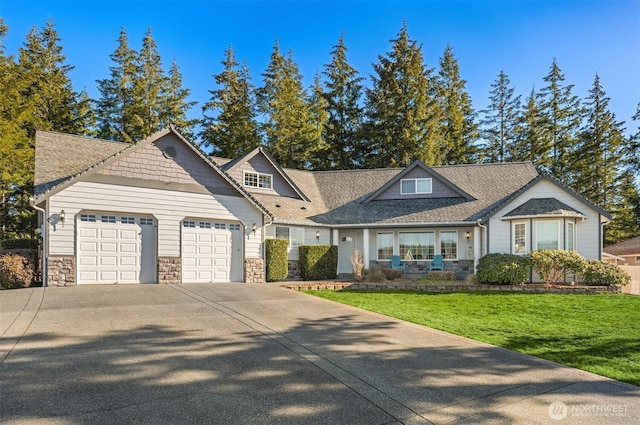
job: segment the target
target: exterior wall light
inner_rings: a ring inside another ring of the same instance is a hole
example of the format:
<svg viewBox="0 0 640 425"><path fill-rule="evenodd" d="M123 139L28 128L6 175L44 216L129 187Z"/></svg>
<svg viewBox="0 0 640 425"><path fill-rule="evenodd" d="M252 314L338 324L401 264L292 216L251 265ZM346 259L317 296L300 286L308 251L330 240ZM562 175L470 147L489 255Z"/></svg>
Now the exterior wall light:
<svg viewBox="0 0 640 425"><path fill-rule="evenodd" d="M468 230L465 234L467 240L471 239L470 238L470 233Z"/></svg>
<svg viewBox="0 0 640 425"><path fill-rule="evenodd" d="M59 214L59 218L60 222L64 224L64 223L66 219L66 214L64 210L65 209L62 209Z"/></svg>

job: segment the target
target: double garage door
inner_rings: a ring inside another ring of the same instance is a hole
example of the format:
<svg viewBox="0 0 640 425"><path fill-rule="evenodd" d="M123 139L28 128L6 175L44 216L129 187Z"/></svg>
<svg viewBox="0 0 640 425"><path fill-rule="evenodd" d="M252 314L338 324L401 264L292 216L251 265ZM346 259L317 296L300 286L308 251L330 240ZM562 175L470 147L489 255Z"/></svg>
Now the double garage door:
<svg viewBox="0 0 640 425"><path fill-rule="evenodd" d="M84 213L79 216L78 229L78 283L95 283L99 284L118 283L156 283L156 227L154 218L130 215L115 215L111 213Z"/></svg>
<svg viewBox="0 0 640 425"><path fill-rule="evenodd" d="M157 228L155 219L151 217L108 213L84 213L79 216L78 227L78 251L77 263L79 284L146 283L155 283L157 274ZM186 219L181 224L182 282L220 282L243 281L242 228L238 223L197 220Z"/></svg>

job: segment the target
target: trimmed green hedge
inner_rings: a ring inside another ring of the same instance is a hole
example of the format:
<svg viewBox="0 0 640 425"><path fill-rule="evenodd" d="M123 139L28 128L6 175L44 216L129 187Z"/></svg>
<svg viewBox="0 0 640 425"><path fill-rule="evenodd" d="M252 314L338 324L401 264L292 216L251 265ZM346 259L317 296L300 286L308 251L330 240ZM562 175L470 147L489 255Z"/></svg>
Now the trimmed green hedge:
<svg viewBox="0 0 640 425"><path fill-rule="evenodd" d="M266 280L270 282L282 280L286 278L288 274L288 255L287 251L288 247L288 240L282 239L265 239Z"/></svg>
<svg viewBox="0 0 640 425"><path fill-rule="evenodd" d="M338 258L338 247L334 245L301 245L299 249L300 268L302 279L307 280L335 279L337 274Z"/></svg>
<svg viewBox="0 0 640 425"><path fill-rule="evenodd" d="M512 254L501 254L497 253L486 255L479 260L477 268L477 279L479 283L508 284L518 284L526 282L529 278L529 271L530 261L528 257L524 257Z"/></svg>
<svg viewBox="0 0 640 425"><path fill-rule="evenodd" d="M39 239L6 239L0 241L0 248L8 251L10 250L25 249L34 250L38 249Z"/></svg>

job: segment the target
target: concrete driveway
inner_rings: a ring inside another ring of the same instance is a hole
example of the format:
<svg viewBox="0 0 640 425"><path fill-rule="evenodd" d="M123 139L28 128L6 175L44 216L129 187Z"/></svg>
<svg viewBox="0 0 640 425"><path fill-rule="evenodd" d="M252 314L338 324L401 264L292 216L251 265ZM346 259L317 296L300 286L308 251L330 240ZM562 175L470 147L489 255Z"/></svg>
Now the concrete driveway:
<svg viewBox="0 0 640 425"><path fill-rule="evenodd" d="M640 419L640 388L470 340L269 285L231 284L187 284L179 285L88 286L0 291L0 424L260 424L532 424L636 424Z"/></svg>

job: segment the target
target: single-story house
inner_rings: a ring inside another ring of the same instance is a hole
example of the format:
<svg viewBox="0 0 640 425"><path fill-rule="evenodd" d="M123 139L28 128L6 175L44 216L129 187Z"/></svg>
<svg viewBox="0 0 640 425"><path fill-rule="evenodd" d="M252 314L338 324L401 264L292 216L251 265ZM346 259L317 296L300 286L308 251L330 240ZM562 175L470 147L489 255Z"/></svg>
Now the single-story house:
<svg viewBox="0 0 640 425"><path fill-rule="evenodd" d="M403 168L320 171L284 169L261 146L236 159L210 158L172 126L132 145L44 131L37 132L34 207L41 211L47 284L216 282L220 281L257 282L264 280L264 238L288 239L290 275L297 275L298 247L305 244L332 244L339 247L338 274L352 273L351 257L356 249L362 253L365 263L389 265L393 255L399 255L410 273L423 273L436 254L444 257L445 268L462 276L473 272L480 257L493 252L524 254L537 249L573 249L589 259L602 259L602 228L612 216L552 177L539 174L530 162L429 167L418 160Z"/></svg>
<svg viewBox="0 0 640 425"><path fill-rule="evenodd" d="M604 253L605 259L619 264L640 265L640 236L637 236L608 246L604 248Z"/></svg>

